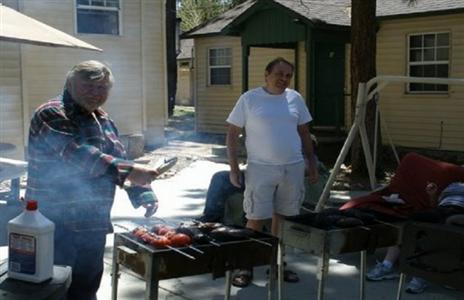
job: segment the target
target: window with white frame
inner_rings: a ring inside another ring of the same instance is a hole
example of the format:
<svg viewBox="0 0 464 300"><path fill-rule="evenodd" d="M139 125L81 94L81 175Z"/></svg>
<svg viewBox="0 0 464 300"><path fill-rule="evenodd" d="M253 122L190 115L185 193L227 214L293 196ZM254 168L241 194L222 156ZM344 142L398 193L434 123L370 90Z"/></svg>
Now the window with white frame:
<svg viewBox="0 0 464 300"><path fill-rule="evenodd" d="M408 41L409 46L408 65L408 70L409 76L418 77L434 77L445 78L449 77L450 34L447 32L435 33L411 34ZM446 93L448 90L448 85L436 84L410 83L408 86L408 92L415 93Z"/></svg>
<svg viewBox="0 0 464 300"><path fill-rule="evenodd" d="M213 49L209 49L209 62L208 66L209 70L209 85L231 85L231 75L232 53L231 48L215 48Z"/></svg>
<svg viewBox="0 0 464 300"><path fill-rule="evenodd" d="M77 33L97 34L118 35L120 34L120 15L121 11L120 4L121 0L76 0L76 11Z"/></svg>

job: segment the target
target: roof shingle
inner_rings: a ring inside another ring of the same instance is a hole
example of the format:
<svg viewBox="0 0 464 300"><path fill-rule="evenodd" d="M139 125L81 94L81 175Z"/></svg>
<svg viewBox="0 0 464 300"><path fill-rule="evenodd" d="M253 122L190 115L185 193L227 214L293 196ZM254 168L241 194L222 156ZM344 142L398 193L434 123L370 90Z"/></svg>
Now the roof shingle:
<svg viewBox="0 0 464 300"><path fill-rule="evenodd" d="M291 10L314 23L323 23L333 25L346 26L350 26L351 20L351 0L266 0L273 1ZM376 15L379 17L389 17L406 16L412 14L436 13L459 9L464 9L464 0L420 0L414 1L411 5L409 0L377 0L377 11ZM234 20L260 0L249 0L227 11L218 17L185 33L184 36L189 37L198 35L217 34Z"/></svg>
<svg viewBox="0 0 464 300"><path fill-rule="evenodd" d="M459 9L464 9L464 0L420 0L414 1L414 4L410 5L408 0L377 0L377 11L376 15L379 17L407 15L410 14L416 14L436 12Z"/></svg>

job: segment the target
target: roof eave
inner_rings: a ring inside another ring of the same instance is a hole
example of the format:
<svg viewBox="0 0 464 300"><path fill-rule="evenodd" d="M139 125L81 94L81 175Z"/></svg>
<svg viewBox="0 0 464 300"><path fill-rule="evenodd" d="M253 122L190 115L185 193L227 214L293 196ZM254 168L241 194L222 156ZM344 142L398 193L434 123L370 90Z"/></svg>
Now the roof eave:
<svg viewBox="0 0 464 300"><path fill-rule="evenodd" d="M277 8L282 9L287 12L291 16L299 19L306 25L310 27L316 26L314 22L306 17L307 16L302 15L295 11L285 6L280 3L273 1L267 1L259 0L239 16L233 20L233 21L223 28L221 32L226 35L237 35L237 31L236 28L238 27L252 15L258 11L264 8Z"/></svg>
<svg viewBox="0 0 464 300"><path fill-rule="evenodd" d="M313 21L312 23L311 21L311 27L318 29L329 29L335 31L350 31L350 25L346 25L332 24L324 22Z"/></svg>
<svg viewBox="0 0 464 300"><path fill-rule="evenodd" d="M381 16L377 16L378 21L384 20L401 19L417 17L423 17L436 16L453 14L462 13L464 12L464 7L462 8L457 8L453 9L436 11L418 12L403 14L389 15Z"/></svg>
<svg viewBox="0 0 464 300"><path fill-rule="evenodd" d="M213 32L209 32L204 34L195 34L194 32L199 30L218 20L219 18L223 17L223 14L222 14L210 20L205 23L199 25L182 34L180 38L191 38L199 36L212 35L218 35L222 34L223 28L221 30ZM249 9L249 8L234 18L234 20L239 17ZM238 5L237 7L241 5L245 5L245 1L244 3ZM251 7L257 3L254 3Z"/></svg>
<svg viewBox="0 0 464 300"><path fill-rule="evenodd" d="M223 36L224 34L220 32L212 32L207 33L203 33L188 35L181 35L180 38L182 39L186 39L206 37L219 36Z"/></svg>
<svg viewBox="0 0 464 300"><path fill-rule="evenodd" d="M224 27L222 29L220 32L223 35L235 35L237 31L236 28L240 26L240 24L241 24L257 11L261 8L266 7L275 2L271 1L265 2L258 0L241 14L238 16L232 21Z"/></svg>

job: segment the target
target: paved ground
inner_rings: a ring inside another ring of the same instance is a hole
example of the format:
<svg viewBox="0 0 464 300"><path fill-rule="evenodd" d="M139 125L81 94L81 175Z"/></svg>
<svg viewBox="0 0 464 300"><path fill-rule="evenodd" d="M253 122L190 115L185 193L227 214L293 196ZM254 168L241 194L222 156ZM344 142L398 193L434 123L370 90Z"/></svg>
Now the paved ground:
<svg viewBox="0 0 464 300"><path fill-rule="evenodd" d="M184 220L189 220L201 213L203 206L205 193L211 176L214 172L228 167L224 164L198 160L171 178L155 181L153 186L160 200L160 208L154 219L143 219L143 212L132 209L124 194L119 192L112 214L114 223L129 227L133 227L139 224L152 224L163 221L174 225ZM212 280L211 275L202 275L170 280L161 281L160 299L223 299L225 280L221 279ZM332 258L330 262L330 273L326 288L326 299L358 299L359 254L351 254ZM313 256L309 255L298 250L290 250L288 254L288 265L300 274L302 280L296 284L286 284L284 291L285 299L316 299L317 283L316 275L317 259ZM266 268L262 267L257 270L253 285L245 289L232 288L233 299L266 299L267 284L265 272ZM145 287L144 282L126 271L121 275L118 299L124 300L142 299ZM397 284L397 280L383 282L367 283L366 293L367 299L395 299ZM424 295L405 295L402 299L464 299L464 293L451 291L433 284ZM99 293L100 299L110 299L110 278L109 274L111 263L112 240L111 235L108 239L105 261L106 266L104 279ZM374 264L375 256L369 256L369 267ZM385 253L380 249L376 255L379 259ZM125 229L116 227L117 232Z"/></svg>
<svg viewBox="0 0 464 300"><path fill-rule="evenodd" d="M204 206L205 195L211 176L217 171L227 169L223 157L212 153L221 153L220 136L213 139L178 139L173 137L166 146L152 152L138 161L145 162L153 162L162 157L175 155L179 157L179 162L173 170L152 184L160 202L160 208L153 218L145 219L143 209L133 210L125 192L118 190L112 212L112 216L116 232L127 231L121 227L133 228L138 225L152 225L160 222L176 225L180 222L200 215ZM159 299L184 300L224 299L224 278L213 280L211 275L201 275L161 281ZM359 299L359 254L350 254L331 258L330 262L329 276L325 291L325 300ZM290 268L298 272L302 281L295 284L286 284L284 288L284 299L316 299L317 283L316 274L317 258L297 250L289 249L286 259ZM136 300L144 298L145 282L123 268L119 283L118 300ZM266 267L260 267L255 272L255 279L250 287L244 289L232 288L232 299L266 299L267 287ZM397 279L384 282L366 283L366 299L379 300L396 298ZM452 291L432 283L427 292L421 295L404 295L403 299L422 299L426 300L441 299L464 299L464 292ZM110 275L112 258L113 235L108 235L105 258L105 271L98 295L100 300L110 299L111 293ZM7 205L0 200L0 246L6 245L6 222L21 211L19 206ZM378 250L376 254L368 257L368 267L372 266L377 258L382 258L385 250ZM332 194L340 201L349 198L349 192L339 192Z"/></svg>
<svg viewBox="0 0 464 300"><path fill-rule="evenodd" d="M112 213L113 223L131 228L141 224L151 225L160 222L166 222L174 225L183 220L189 220L193 217L200 215L203 207L205 194L210 178L214 172L227 168L225 164L198 159L172 177L155 181L153 186L160 200L160 208L154 218L144 219L142 210L133 210L124 192L118 191ZM211 275L202 275L161 281L160 288L160 299L178 300L185 299L197 300L210 299L216 300L223 299L225 279L212 280ZM330 262L330 273L326 287L326 299L330 300L349 299L358 299L359 255L351 254L332 258ZM316 275L317 259L298 250L290 250L287 259L289 266L300 274L302 280L296 284L286 284L284 290L285 299L316 299L317 284ZM118 300L130 300L143 299L145 288L144 282L124 269L120 278ZM257 269L254 282L250 287L243 289L232 288L232 299L266 299L267 284L264 266ZM387 282L367 283L366 292L367 299L395 299L397 280ZM448 290L436 285L432 285L424 295L405 295L402 299L464 299L464 293ZM111 292L110 277L112 245L112 235L110 235L107 242L105 260L105 273L98 295L100 299L110 299ZM4 233L6 221L19 212L19 207L13 207L2 204L0 207L1 223L0 231ZM371 256L369 260L369 266L373 265L375 257ZM377 257L382 257L383 252L378 250ZM125 230L116 226L115 230L120 232Z"/></svg>

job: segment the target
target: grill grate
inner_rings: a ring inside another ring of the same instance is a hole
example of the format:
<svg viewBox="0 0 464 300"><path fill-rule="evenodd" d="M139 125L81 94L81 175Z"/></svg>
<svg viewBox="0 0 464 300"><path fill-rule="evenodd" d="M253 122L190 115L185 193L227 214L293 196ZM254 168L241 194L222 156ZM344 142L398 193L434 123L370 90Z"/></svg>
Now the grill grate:
<svg viewBox="0 0 464 300"><path fill-rule="evenodd" d="M237 241L219 242L219 246L210 244L193 245L204 254L187 247L177 249L194 257L192 259L171 249L157 249L142 242L130 233L116 233L114 238L113 257L113 273L118 274L120 264L137 274L146 281L146 299L157 299L159 280L211 273L213 278L227 276L228 292L230 294L230 270L248 268L269 264L272 270L276 270L276 264L278 241L276 237L262 233L258 233L251 239L246 238ZM113 300L117 299L117 284L118 276L113 276L112 280L113 288ZM270 275L269 296L274 286Z"/></svg>
<svg viewBox="0 0 464 300"><path fill-rule="evenodd" d="M464 276L464 228L452 225L419 223L409 223L404 226L399 267L401 272L409 275L421 277L430 281L461 289Z"/></svg>
<svg viewBox="0 0 464 300"><path fill-rule="evenodd" d="M309 253L319 257L318 269L317 274L318 284L317 299L322 300L324 296L325 283L328 272L330 256L340 254L355 252L361 252L360 267L360 299L363 300L365 297L364 287L365 279L366 258L367 252L372 252L377 248L395 245L398 243L400 228L396 226L385 223L379 223L340 229L329 229L325 230L308 225L308 221L298 215L298 217L285 219L282 226L282 241L283 245L289 246L301 249ZM279 285L282 285L282 276L279 276ZM279 251L281 255L279 259L281 262L283 251Z"/></svg>

